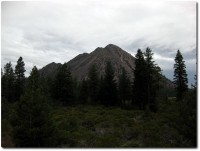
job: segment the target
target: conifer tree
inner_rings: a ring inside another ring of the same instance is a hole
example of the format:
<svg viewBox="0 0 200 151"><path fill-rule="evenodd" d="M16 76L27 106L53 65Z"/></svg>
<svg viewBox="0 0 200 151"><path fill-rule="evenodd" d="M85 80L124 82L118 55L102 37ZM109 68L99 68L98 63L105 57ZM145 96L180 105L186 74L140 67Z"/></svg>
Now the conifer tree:
<svg viewBox="0 0 200 151"><path fill-rule="evenodd" d="M93 103L97 102L98 92L99 80L98 75L97 68L95 64L93 64L89 69L88 77L89 89L89 94L90 98Z"/></svg>
<svg viewBox="0 0 200 151"><path fill-rule="evenodd" d="M147 102L148 106L147 106L149 109L153 111L157 111L157 105L156 100L157 92L159 89L159 82L161 78L161 71L160 67L156 64L154 62L156 61L153 61L153 54L151 49L149 48L147 48L145 54L146 69L147 87Z"/></svg>
<svg viewBox="0 0 200 151"><path fill-rule="evenodd" d="M120 100L122 105L126 103L124 102L127 101L131 99L131 83L126 71L125 68L120 69L122 70L122 72L120 76L119 77L119 92Z"/></svg>
<svg viewBox="0 0 200 151"><path fill-rule="evenodd" d="M26 89L25 93L17 104L14 116L12 121L13 129L13 137L16 147L52 147L57 145L57 143L54 139L54 137L56 133L53 123L51 120L51 112L50 112L46 97L42 94L40 87L40 84L39 73L36 67L34 67L31 72Z"/></svg>
<svg viewBox="0 0 200 151"><path fill-rule="evenodd" d="M65 63L64 63L59 70L55 78L54 85L53 95L55 99L59 101L64 104L69 104L73 103L74 96L73 89L73 83L71 73L69 68L67 64Z"/></svg>
<svg viewBox="0 0 200 151"><path fill-rule="evenodd" d="M112 62L107 62L105 70L105 73L103 83L103 90L102 88L103 92L102 94L103 96L103 104L109 106L116 105L118 103L117 96L117 87L116 82L114 78L114 69L111 63Z"/></svg>
<svg viewBox="0 0 200 151"><path fill-rule="evenodd" d="M188 89L188 84L187 86L188 81L187 77L186 68L185 61L183 61L183 57L180 51L178 50L175 58L174 71L174 82L176 85L176 91L177 101L182 101L184 97L184 96Z"/></svg>
<svg viewBox="0 0 200 151"><path fill-rule="evenodd" d="M15 94L16 100L20 100L19 99L22 94L24 89L25 79L25 74L24 76L25 71L26 71L24 67L25 65L22 57L20 57L17 62L17 65L15 67Z"/></svg>
<svg viewBox="0 0 200 151"><path fill-rule="evenodd" d="M36 66L34 66L30 74L30 78L29 76L28 81L27 87L30 91L31 89L31 92L34 92L39 89L40 79L39 81L40 77L39 72Z"/></svg>
<svg viewBox="0 0 200 151"><path fill-rule="evenodd" d="M133 72L134 72L133 93L133 105L135 105L136 104L140 109L145 110L145 108L147 104L147 92L146 90L147 86L146 69L146 63L145 61L143 51L142 53L141 49L138 49L137 54L135 56L136 60L135 61L135 68Z"/></svg>
<svg viewBox="0 0 200 151"><path fill-rule="evenodd" d="M7 63L4 67L4 75L2 77L2 93L1 95L10 102L13 102L14 100L14 83L15 79L13 70L11 62Z"/></svg>
<svg viewBox="0 0 200 151"><path fill-rule="evenodd" d="M133 93L133 103L136 103L139 107L140 109L145 110L149 110L156 112L157 110L157 105L156 100L157 92L159 88L159 81L161 77L161 71L160 67L155 64L153 60L153 54L151 50L152 49L147 48L145 53L144 55L140 49L139 49L136 55L135 67L134 74ZM145 59L144 57L145 55Z"/></svg>

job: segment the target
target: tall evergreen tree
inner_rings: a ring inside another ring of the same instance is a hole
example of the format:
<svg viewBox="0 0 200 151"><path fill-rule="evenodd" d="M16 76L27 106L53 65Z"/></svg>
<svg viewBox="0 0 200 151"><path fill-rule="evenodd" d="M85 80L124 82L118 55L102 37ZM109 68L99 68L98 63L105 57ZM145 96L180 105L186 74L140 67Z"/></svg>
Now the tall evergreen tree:
<svg viewBox="0 0 200 151"><path fill-rule="evenodd" d="M73 83L71 73L69 68L67 64L65 63L64 63L59 70L55 78L54 85L53 95L55 99L56 99L62 103L64 104L68 104L73 103L74 96L73 91Z"/></svg>
<svg viewBox="0 0 200 151"><path fill-rule="evenodd" d="M24 66L25 66L24 62L22 57L20 57L17 62L17 65L15 67L15 94L16 100L20 100L19 99L22 94L24 89L25 79L25 74L24 76L25 71L26 71Z"/></svg>
<svg viewBox="0 0 200 151"><path fill-rule="evenodd" d="M176 84L177 100L178 101L182 101L184 97L184 96L188 89L188 84L187 86L188 81L187 77L186 68L185 61L183 61L183 57L180 51L178 50L175 58L174 71L174 83Z"/></svg>
<svg viewBox="0 0 200 151"><path fill-rule="evenodd" d="M51 113L48 105L47 100L41 91L40 86L39 72L38 71L36 67L34 67L31 72L28 82L25 93L17 104L14 116L12 121L13 129L13 136L16 147L52 147L57 145L57 143L54 139L55 132L56 132L52 121L51 120Z"/></svg>
<svg viewBox="0 0 200 151"><path fill-rule="evenodd" d="M14 83L15 79L13 70L11 62L7 63L4 67L4 75L2 77L2 93L1 95L10 102L13 102L14 100Z"/></svg>
<svg viewBox="0 0 200 151"><path fill-rule="evenodd" d="M157 111L157 105L156 100L157 92L159 88L159 81L161 77L161 71L160 67L155 64L153 60L153 54L151 50L152 49L147 48L145 53L144 55L140 49L139 49L136 55L135 67L134 74L133 93L133 103L136 103L139 107L140 109L145 110ZM145 55L145 59L144 57Z"/></svg>
<svg viewBox="0 0 200 151"><path fill-rule="evenodd" d="M122 72L120 76L119 77L119 94L120 100L122 105L126 103L124 102L127 101L131 99L131 83L126 71L125 68L120 69L122 70Z"/></svg>
<svg viewBox="0 0 200 151"><path fill-rule="evenodd" d="M95 64L93 64L89 69L88 75L89 89L89 94L91 101L91 102L96 103L97 103L98 92L99 80L98 75L97 68Z"/></svg>
<svg viewBox="0 0 200 151"><path fill-rule="evenodd" d="M147 104L147 92L146 90L147 86L146 69L146 63L145 61L143 51L142 53L141 49L138 49L137 54L135 56L136 60L135 61L135 68L133 72L134 72L133 93L133 104L136 104L140 109L145 110L145 108Z"/></svg>
<svg viewBox="0 0 200 151"><path fill-rule="evenodd" d="M34 66L30 74L30 77L28 79L27 89L31 90L31 92L34 92L39 89L40 83L40 77L39 72L36 66Z"/></svg>
<svg viewBox="0 0 200 151"><path fill-rule="evenodd" d="M146 68L147 84L147 100L148 108L153 111L157 111L157 105L156 100L157 92L159 89L159 82L161 78L161 71L160 67L156 64L154 63L153 58L153 54L151 49L149 48L147 48L145 54L146 59L145 60L146 64Z"/></svg>
<svg viewBox="0 0 200 151"><path fill-rule="evenodd" d="M114 69L111 63L112 62L107 62L105 70L105 73L103 83L103 94L102 92L103 97L102 100L104 105L110 106L111 105L116 105L118 103L117 96L117 87L116 82L114 78Z"/></svg>

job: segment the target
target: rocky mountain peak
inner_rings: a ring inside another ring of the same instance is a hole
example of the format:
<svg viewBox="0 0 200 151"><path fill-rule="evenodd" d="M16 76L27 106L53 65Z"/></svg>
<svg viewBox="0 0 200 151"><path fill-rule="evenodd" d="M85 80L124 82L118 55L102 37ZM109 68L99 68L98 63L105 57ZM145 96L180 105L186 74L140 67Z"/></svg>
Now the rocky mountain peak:
<svg viewBox="0 0 200 151"><path fill-rule="evenodd" d="M133 77L132 71L135 67L135 58L131 55L117 46L113 44L108 44L107 46L103 47L98 47L93 51L90 53L85 53L77 55L76 57L72 59L67 63L70 67L73 78L74 77L78 80L86 79L88 74L88 69L89 69L91 65L96 64L100 76L104 74L106 64L109 60L111 62L114 68L115 72L115 78L118 79L122 67L124 67L126 71L127 71L130 77ZM61 64L57 64L53 62L46 66L41 69L40 72L44 75L55 75L56 72L55 72L58 67L62 65Z"/></svg>
<svg viewBox="0 0 200 151"><path fill-rule="evenodd" d="M108 50L111 50L122 49L117 46L113 44L109 44L104 48Z"/></svg>
<svg viewBox="0 0 200 151"><path fill-rule="evenodd" d="M118 79L122 67L124 67L130 76L131 78L132 76L132 70L134 69L135 65L134 60L135 62L135 58L131 55L117 46L113 44L109 44L105 47L97 47L94 51L87 55L83 56L77 55L80 57L76 57L68 62L68 63L72 70L72 75L73 75L79 80L87 78L88 72L89 67L93 64L97 64L96 65L99 71L100 75L104 74L106 64L109 60L111 62L115 70L115 78Z"/></svg>

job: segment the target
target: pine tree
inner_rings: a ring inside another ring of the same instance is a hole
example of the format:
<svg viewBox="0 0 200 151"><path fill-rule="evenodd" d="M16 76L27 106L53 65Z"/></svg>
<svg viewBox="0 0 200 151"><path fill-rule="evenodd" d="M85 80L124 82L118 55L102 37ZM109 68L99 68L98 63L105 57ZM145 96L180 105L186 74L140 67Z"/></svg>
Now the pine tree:
<svg viewBox="0 0 200 151"><path fill-rule="evenodd" d="M161 71L160 67L156 64L154 63L153 58L153 54L151 50L152 49L147 48L145 53L144 55L140 49L137 51L135 63L134 77L133 90L133 103L137 104L141 110L149 110L156 112L157 110L157 105L156 100L157 92L159 88L159 81L161 78ZM144 57L145 55L145 59Z"/></svg>
<svg viewBox="0 0 200 151"><path fill-rule="evenodd" d="M24 67L25 65L22 57L20 57L17 62L17 65L15 67L15 94L16 100L19 100L21 95L23 94L24 87L25 83L25 74L24 76L25 71L26 71Z"/></svg>
<svg viewBox="0 0 200 151"><path fill-rule="evenodd" d="M30 74L30 78L29 76L28 81L27 87L28 89L34 92L38 89L39 89L40 83L40 77L39 72L36 66L34 66Z"/></svg>
<svg viewBox="0 0 200 151"><path fill-rule="evenodd" d="M64 104L69 104L73 103L74 96L73 89L73 83L71 73L69 68L67 64L65 62L59 70L55 78L54 85L53 95L55 99L59 101Z"/></svg>
<svg viewBox="0 0 200 151"><path fill-rule="evenodd" d="M99 82L98 74L96 65L94 63L89 69L88 75L89 89L89 95L92 103L97 103L98 90Z"/></svg>
<svg viewBox="0 0 200 151"><path fill-rule="evenodd" d="M110 106L115 105L118 103L117 96L117 87L116 82L114 78L114 70L112 65L111 62L107 62L105 70L105 74L103 80L104 78L103 83L103 90L102 88L103 93L102 94L103 96L102 100L104 105Z"/></svg>
<svg viewBox="0 0 200 151"><path fill-rule="evenodd" d="M15 79L13 70L11 62L7 63L4 67L4 75L2 77L2 93L1 95L10 102L13 102L14 100L14 83Z"/></svg>
<svg viewBox="0 0 200 151"><path fill-rule="evenodd" d="M25 93L17 104L14 116L12 121L13 129L13 136L16 147L55 147L57 144L54 137L56 133L53 123L51 120L51 114L49 106L46 98L41 91L40 86L39 72L38 71L36 67L34 67L31 72L26 89Z"/></svg>
<svg viewBox="0 0 200 151"><path fill-rule="evenodd" d="M147 84L147 102L148 106L147 107L151 110L155 112L156 110L157 112L157 105L156 100L157 92L159 89L159 82L161 78L161 71L160 67L156 64L154 63L153 58L153 54L151 49L149 48L147 48L145 54L146 59L145 60L146 64L146 68Z"/></svg>
<svg viewBox="0 0 200 151"><path fill-rule="evenodd" d="M141 49L138 49L137 54L135 56L136 60L135 61L134 78L133 87L133 105L136 104L140 109L145 110L145 108L147 104L147 92L146 90L147 86L146 67L146 63L145 61L143 51L142 53Z"/></svg>
<svg viewBox="0 0 200 151"><path fill-rule="evenodd" d="M175 58L174 71L174 83L176 84L177 100L178 101L182 101L184 97L184 96L188 89L188 84L187 86L188 81L187 77L186 68L185 61L183 61L183 57L180 51L178 50Z"/></svg>
<svg viewBox="0 0 200 151"><path fill-rule="evenodd" d="M122 70L122 72L120 76L119 77L119 93L120 99L122 106L126 103L124 102L127 101L131 99L131 83L126 71L125 68L120 69Z"/></svg>

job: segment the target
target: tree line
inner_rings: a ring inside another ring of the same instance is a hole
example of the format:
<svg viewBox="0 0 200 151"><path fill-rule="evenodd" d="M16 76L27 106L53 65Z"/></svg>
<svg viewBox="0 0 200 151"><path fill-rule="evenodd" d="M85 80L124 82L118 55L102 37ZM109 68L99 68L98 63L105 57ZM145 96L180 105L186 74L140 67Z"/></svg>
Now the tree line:
<svg viewBox="0 0 200 151"><path fill-rule="evenodd" d="M88 78L79 82L72 77L70 68L65 62L58 70L54 79L42 77L39 72L36 66L34 66L28 78L25 78L25 64L22 57L19 58L15 67L15 70L13 70L11 62L7 63L4 68L4 72L1 70L2 90L2 103L6 102L15 103L14 117L11 121L14 130L13 132L13 136L16 146L35 147L45 147L56 146L58 142L51 143L52 139L56 136L56 130L51 120L51 115L50 108L53 106L50 104L68 105L85 104L111 106L120 106L124 108L131 105L134 108L146 111L150 111L157 112L158 108L157 99L158 91L160 87L160 81L162 76L160 67L157 65L153 59L153 54L151 49L148 47L144 53L139 48L135 57L135 68L133 72L134 79L130 79L125 69L121 67L121 73L117 81L114 74L115 70L111 62L106 62L105 74L103 75L99 73L95 64L90 67L88 71ZM175 59L174 70L174 82L176 86L176 97L177 101L184 101L184 99L188 90L186 67L181 53L178 49ZM196 91L196 84L193 89ZM4 113L1 115L7 117Z"/></svg>
<svg viewBox="0 0 200 151"><path fill-rule="evenodd" d="M123 107L127 102L131 102L132 105L142 110L150 110L155 112L157 109L156 99L158 91L160 87L160 80L162 79L161 68L157 65L153 59L153 54L151 49L147 48L144 54L139 48L135 57L135 68L133 71L133 79L131 79L124 68L121 68L121 73L119 76L117 81L114 74L115 70L111 62L107 61L105 69L105 74L103 75L99 73L95 64L91 65L88 71L88 78L83 80L79 82L74 79L71 74L70 67L65 63L59 68L56 75L53 79L44 77L40 75L38 69L38 78L42 81L38 83L38 87L41 87L44 94L50 97L54 100L64 105L71 104L84 104L88 103L93 104L102 104L107 106L120 105ZM11 102L19 101L21 96L28 89L26 88L32 77L31 75L27 78L25 78L25 64L21 56L17 62L15 70L13 70L11 62L7 63L4 68L4 72L2 72L2 97ZM184 63L183 58L179 50L178 50L175 58L174 71L174 82L176 85L176 93L177 100L182 100L184 95L188 89L188 82L187 78L186 67ZM37 69L35 65L31 72Z"/></svg>

